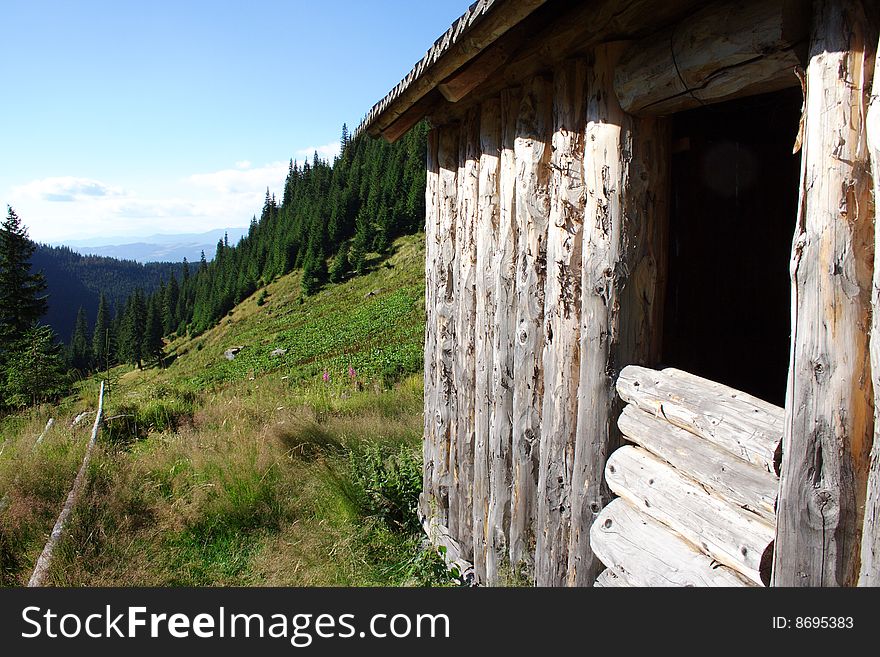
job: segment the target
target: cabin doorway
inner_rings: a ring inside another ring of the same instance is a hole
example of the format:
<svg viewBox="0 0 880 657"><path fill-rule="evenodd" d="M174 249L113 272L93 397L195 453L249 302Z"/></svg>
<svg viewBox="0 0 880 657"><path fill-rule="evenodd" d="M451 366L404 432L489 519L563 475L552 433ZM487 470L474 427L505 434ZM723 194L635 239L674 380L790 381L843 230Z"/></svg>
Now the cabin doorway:
<svg viewBox="0 0 880 657"><path fill-rule="evenodd" d="M798 127L802 99L799 88L708 106L674 115L667 290L662 359L665 366L676 367L747 392L780 406L784 405L790 345L790 296L789 257L796 219L800 156L791 154Z"/></svg>

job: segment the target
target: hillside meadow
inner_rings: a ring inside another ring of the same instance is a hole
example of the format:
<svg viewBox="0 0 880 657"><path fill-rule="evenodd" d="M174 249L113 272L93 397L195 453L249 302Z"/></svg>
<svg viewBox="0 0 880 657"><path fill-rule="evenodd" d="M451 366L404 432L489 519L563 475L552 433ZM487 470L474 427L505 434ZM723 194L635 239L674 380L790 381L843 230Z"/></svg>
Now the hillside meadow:
<svg viewBox="0 0 880 657"><path fill-rule="evenodd" d="M103 426L89 472L86 492L72 515L50 572L51 584L61 586L284 586L443 585L456 583L435 551L425 549L414 506L421 488L422 383L424 235L397 239L390 259L373 262L369 272L302 298L298 272L280 278L237 305L217 326L201 335L178 337L166 345L165 367L139 370L121 366L78 383L77 393L55 407L43 406L0 421L0 584L25 585L80 463L93 417L71 427L73 417L95 407L100 378L109 380ZM33 444L50 416L56 423L39 445ZM241 346L233 361L226 359L225 350Z"/></svg>

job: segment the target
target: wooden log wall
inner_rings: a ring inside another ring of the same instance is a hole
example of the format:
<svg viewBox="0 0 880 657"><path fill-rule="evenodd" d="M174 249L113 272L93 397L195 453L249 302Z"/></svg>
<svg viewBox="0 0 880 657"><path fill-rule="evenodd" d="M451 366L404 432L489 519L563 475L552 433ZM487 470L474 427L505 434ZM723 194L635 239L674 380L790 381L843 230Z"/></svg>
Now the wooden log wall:
<svg viewBox="0 0 880 657"><path fill-rule="evenodd" d="M421 508L426 525L455 539L461 558L472 560L477 581L494 584L510 570L543 585L592 584L600 565L590 549L589 527L612 495L602 481L604 458L618 443L613 382L620 367L632 361L651 363L657 355L664 263L662 240L665 223L669 130L665 120L629 118L613 98L613 67L622 46L604 44L586 58L567 61L551 73L537 76L469 108L458 121L433 128L428 144L425 382L425 485Z"/></svg>

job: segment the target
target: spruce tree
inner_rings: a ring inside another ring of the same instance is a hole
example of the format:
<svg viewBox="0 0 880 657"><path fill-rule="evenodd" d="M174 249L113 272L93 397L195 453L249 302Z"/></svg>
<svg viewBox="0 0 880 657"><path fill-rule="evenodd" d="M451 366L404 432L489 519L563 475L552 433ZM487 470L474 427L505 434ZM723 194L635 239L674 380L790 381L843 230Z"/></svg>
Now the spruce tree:
<svg viewBox="0 0 880 657"><path fill-rule="evenodd" d="M41 295L47 287L42 273L31 273L30 259L36 247L34 243L29 240L26 228L12 208L8 206L8 215L0 226L0 344L11 344L21 338L43 315L47 309L46 295Z"/></svg>
<svg viewBox="0 0 880 657"><path fill-rule="evenodd" d="M163 356L163 342L162 337L163 333L162 318L162 299L161 295L157 294L151 297L147 306L142 348L142 353L145 358L150 358L161 364Z"/></svg>
<svg viewBox="0 0 880 657"><path fill-rule="evenodd" d="M72 367L81 372L87 371L92 366L91 346L88 337L88 324L85 309L80 305L76 319L74 332L71 340L70 351L70 358Z"/></svg>
<svg viewBox="0 0 880 657"><path fill-rule="evenodd" d="M61 348L52 329L48 326L36 325L30 328L22 335L14 346L5 365L3 373L5 380L1 381L3 397L2 401L5 405L13 407L23 407L43 401L56 399L67 391L67 380L60 352Z"/></svg>
<svg viewBox="0 0 880 657"><path fill-rule="evenodd" d="M97 369L107 368L112 358L112 349L110 343L112 339L110 332L111 322L110 313L104 293L101 293L98 306L95 327L92 335L91 350L94 360L94 364Z"/></svg>
<svg viewBox="0 0 880 657"><path fill-rule="evenodd" d="M162 329L163 335L169 336L177 329L179 318L178 311L179 293L179 289L176 277L172 274L163 296L162 303Z"/></svg>

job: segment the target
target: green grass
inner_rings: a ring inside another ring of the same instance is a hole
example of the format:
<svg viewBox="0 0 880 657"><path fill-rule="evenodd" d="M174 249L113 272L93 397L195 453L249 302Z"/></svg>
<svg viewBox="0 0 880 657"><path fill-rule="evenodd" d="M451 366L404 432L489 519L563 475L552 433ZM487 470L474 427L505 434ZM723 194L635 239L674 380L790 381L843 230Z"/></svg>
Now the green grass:
<svg viewBox="0 0 880 657"><path fill-rule="evenodd" d="M170 364L166 369L113 369L105 411L106 423L90 468L87 491L71 518L50 573L52 583L65 586L104 585L210 586L217 585L419 585L450 583L438 555L423 551L414 505L421 486L423 295L423 235L398 240L387 265L301 300L299 274L282 277L235 308L219 325L201 335L178 338L169 344ZM53 409L43 409L31 418L6 418L0 426L10 437L0 458L0 498L5 491L15 512L0 515L0 552L3 585L24 583L74 475L85 443L72 431L60 432L32 455L25 446ZM98 380L81 381L79 393L64 402L68 417L94 401ZM245 347L232 362L222 352L233 345ZM270 356L275 348L287 349L283 356Z"/></svg>

